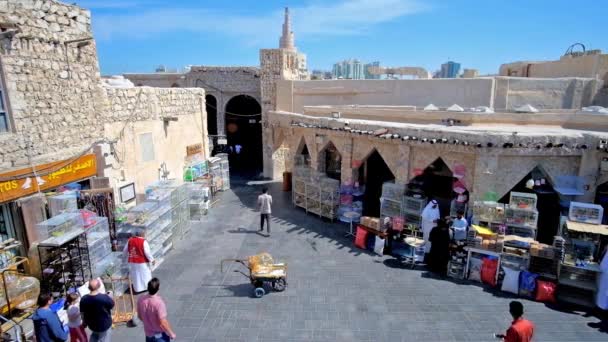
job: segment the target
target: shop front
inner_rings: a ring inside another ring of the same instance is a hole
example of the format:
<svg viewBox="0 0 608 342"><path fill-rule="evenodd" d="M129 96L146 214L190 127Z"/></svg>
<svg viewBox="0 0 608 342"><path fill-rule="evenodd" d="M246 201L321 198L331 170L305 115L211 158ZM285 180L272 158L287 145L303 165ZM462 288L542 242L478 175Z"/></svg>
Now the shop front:
<svg viewBox="0 0 608 342"><path fill-rule="evenodd" d="M13 238L21 242L24 246L19 254L23 255L31 243L38 240L35 225L49 216L45 207L44 194L72 184L85 181L97 175L96 156L92 154L86 154L78 158L43 164L0 174L0 236L3 241ZM37 194L43 195L40 200L31 199ZM34 212L40 215L30 215Z"/></svg>

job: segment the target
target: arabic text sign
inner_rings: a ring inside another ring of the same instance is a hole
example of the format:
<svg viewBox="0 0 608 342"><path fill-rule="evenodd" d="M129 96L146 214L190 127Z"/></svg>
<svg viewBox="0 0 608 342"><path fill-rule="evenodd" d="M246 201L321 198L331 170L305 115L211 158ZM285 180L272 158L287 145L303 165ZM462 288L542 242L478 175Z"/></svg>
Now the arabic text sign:
<svg viewBox="0 0 608 342"><path fill-rule="evenodd" d="M0 179L11 178L16 178L12 180L4 180L0 181L0 203L6 202L38 192L38 188L43 191L76 181L91 177L97 175L96 158L94 154L88 154L83 156L68 164L65 164L69 161L60 161L36 166L36 170L37 174L45 174L42 176L34 177L32 168L27 168L5 173L0 175ZM47 174L49 170L54 170L54 172Z"/></svg>

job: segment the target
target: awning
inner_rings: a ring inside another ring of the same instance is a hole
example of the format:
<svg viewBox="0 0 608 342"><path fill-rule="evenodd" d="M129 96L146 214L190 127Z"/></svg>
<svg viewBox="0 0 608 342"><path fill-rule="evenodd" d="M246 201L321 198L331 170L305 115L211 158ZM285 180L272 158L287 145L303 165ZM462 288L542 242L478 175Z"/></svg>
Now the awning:
<svg viewBox="0 0 608 342"><path fill-rule="evenodd" d="M568 231L569 230L586 233L596 234L608 236L608 225L599 225L577 222L568 220L566 223Z"/></svg>

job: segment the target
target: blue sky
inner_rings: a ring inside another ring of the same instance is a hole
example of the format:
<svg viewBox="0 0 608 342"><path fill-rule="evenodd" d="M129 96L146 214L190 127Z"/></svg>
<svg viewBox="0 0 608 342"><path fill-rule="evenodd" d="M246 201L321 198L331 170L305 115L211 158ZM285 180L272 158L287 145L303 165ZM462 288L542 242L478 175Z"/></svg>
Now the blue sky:
<svg viewBox="0 0 608 342"><path fill-rule="evenodd" d="M606 26L607 0L337 0L333 1L305 0L280 1L274 0L214 0L70 0L92 11L93 26L103 75L127 72L151 72L160 64L175 68L191 65L259 65L259 48L277 48L281 27L283 6L290 6L297 48L308 55L309 69L330 70L333 63L346 58L358 58L364 62L377 60L386 66L422 66L432 72L448 59L460 62L466 68L478 68L482 74L496 73L500 64L518 60L541 60L558 59L570 44L577 42L585 44L587 48L608 51L608 36Z"/></svg>

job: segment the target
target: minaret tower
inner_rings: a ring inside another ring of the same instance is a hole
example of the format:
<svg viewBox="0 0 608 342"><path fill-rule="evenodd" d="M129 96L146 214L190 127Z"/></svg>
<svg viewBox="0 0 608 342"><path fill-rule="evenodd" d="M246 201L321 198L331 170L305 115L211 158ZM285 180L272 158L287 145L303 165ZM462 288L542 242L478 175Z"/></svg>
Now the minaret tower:
<svg viewBox="0 0 608 342"><path fill-rule="evenodd" d="M280 38L280 42L279 47L286 50L295 51L296 49L294 42L294 34L291 30L291 24L289 10L286 6L284 14L284 22L282 28L282 35Z"/></svg>

